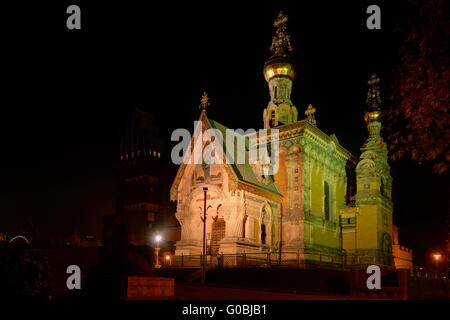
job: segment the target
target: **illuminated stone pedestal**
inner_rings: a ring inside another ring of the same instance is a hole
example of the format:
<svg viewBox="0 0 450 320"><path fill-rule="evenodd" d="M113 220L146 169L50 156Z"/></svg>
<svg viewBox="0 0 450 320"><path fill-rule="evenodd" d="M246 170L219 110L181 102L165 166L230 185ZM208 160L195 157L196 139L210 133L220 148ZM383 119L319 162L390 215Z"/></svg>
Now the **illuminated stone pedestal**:
<svg viewBox="0 0 450 320"><path fill-rule="evenodd" d="M262 247L258 244L246 240L242 238L231 237L227 237L220 241L220 248L219 250L223 259L222 266L239 266L243 267L256 266L261 266L270 264L271 255L267 246L267 248Z"/></svg>
<svg viewBox="0 0 450 320"><path fill-rule="evenodd" d="M178 256L185 255L183 256L197 255L201 255L202 253L202 244L200 241L192 240L181 240L176 243L176 248L175 255Z"/></svg>
<svg viewBox="0 0 450 320"><path fill-rule="evenodd" d="M252 244L251 242L241 238L235 237L226 237L220 241L219 253L224 254L240 254L256 252L261 252L260 249L259 245Z"/></svg>

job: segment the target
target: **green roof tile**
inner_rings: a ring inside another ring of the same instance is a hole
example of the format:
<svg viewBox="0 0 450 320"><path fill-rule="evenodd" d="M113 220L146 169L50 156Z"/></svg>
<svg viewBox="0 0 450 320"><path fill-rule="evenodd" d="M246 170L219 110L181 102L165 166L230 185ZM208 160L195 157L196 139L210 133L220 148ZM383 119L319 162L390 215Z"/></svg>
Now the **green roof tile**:
<svg viewBox="0 0 450 320"><path fill-rule="evenodd" d="M239 180L252 185L266 190L278 195L281 195L276 187L274 182L273 177L269 177L270 180L268 184L259 181L252 167L249 163L241 164L234 164L230 164L230 165ZM226 131L228 128L221 124L211 119L206 117L211 127L220 131L222 135L222 145L224 153L230 158L230 152L227 148L226 143L226 137L227 139ZM249 142L247 137L245 137L246 159L248 159ZM236 143L232 143L235 148L233 155L237 154L236 153ZM238 136L242 137L243 136L233 131L234 133L234 137Z"/></svg>

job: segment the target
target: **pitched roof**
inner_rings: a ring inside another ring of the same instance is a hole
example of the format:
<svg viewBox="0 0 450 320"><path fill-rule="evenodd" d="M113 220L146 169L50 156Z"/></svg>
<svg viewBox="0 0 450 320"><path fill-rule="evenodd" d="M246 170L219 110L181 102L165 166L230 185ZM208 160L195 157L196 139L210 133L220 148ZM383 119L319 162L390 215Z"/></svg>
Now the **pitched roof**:
<svg viewBox="0 0 450 320"><path fill-rule="evenodd" d="M275 185L273 177L268 177L267 184L258 179L252 167L249 163L240 164L232 163L226 163L223 165L229 166L238 181L245 184L271 193L279 197L282 196ZM224 155L229 157L233 151L233 155L237 155L236 149L237 147L236 143L233 143L235 150L227 150L227 136L226 132L228 128L225 126L207 117L203 111L199 119L205 121L209 126L209 127L220 131L222 137L219 136L220 141ZM181 164L174 181L171 190L171 200L175 200L176 189L185 170L186 164ZM245 138L246 159L248 159L249 144L248 137L241 135L233 130L233 138L241 137Z"/></svg>
<svg viewBox="0 0 450 320"><path fill-rule="evenodd" d="M260 181L257 177L251 165L247 162L243 164L236 164L234 163L230 164L234 172L239 180L252 185L266 190L276 194L281 195L276 187L273 177L269 176L268 179L268 183L266 184ZM229 154L231 151L227 149L227 145L226 140L227 138L226 131L228 128L214 120L210 119L206 117L210 124L212 128L217 129L221 132L223 140L222 143L224 154ZM234 134L233 138L240 137L245 137L245 142L246 154L249 150L249 143L248 138L238 133L233 130ZM237 154L236 150L237 144L233 143L235 150L232 151L234 155ZM248 159L248 157L245 158Z"/></svg>

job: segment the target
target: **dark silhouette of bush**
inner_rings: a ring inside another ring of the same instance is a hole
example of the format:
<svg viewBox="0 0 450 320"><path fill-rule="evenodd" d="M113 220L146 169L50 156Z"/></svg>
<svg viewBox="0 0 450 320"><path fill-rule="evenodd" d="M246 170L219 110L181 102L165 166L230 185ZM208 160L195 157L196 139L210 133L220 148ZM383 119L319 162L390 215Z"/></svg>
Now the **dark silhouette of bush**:
<svg viewBox="0 0 450 320"><path fill-rule="evenodd" d="M10 299L30 299L48 300L50 297L49 272L49 267L46 258L37 250L26 244L21 243L17 244L14 243L0 248L0 297Z"/></svg>

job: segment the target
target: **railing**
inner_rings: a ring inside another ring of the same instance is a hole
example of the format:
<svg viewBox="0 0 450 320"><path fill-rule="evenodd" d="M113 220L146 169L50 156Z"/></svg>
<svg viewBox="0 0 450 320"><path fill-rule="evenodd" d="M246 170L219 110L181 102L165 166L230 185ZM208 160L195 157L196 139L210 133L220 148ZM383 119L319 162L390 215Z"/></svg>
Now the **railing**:
<svg viewBox="0 0 450 320"><path fill-rule="evenodd" d="M434 271L427 268L419 267L414 266L410 271L410 275L412 278L421 279L436 279L449 280L446 272L437 272L435 269Z"/></svg>
<svg viewBox="0 0 450 320"><path fill-rule="evenodd" d="M390 265L380 265L377 261L379 257L361 254L339 254L325 253L318 251L306 250L304 251L275 253L271 252L233 254L223 254L212 256L207 254L206 259L206 265L222 268L225 267L258 267L262 268L275 267L304 268L327 268L348 269L354 267L364 268L369 265L376 264L385 268L394 268ZM202 265L202 255L180 255L172 257L169 264L165 262L164 267L183 268L200 268Z"/></svg>
<svg viewBox="0 0 450 320"><path fill-rule="evenodd" d="M380 256L375 256L362 253L330 254L312 250L305 250L305 251L274 253L267 252L234 254L222 254L213 256L209 255L206 256L206 270L217 268L276 268L333 269L348 270L353 268L360 269L366 269L368 265L375 264L386 270L393 270L396 268L392 265L379 264ZM202 265L202 255L181 255L177 256L172 256L170 260L163 260L163 268L180 268L201 269ZM426 268L413 266L403 268L410 270L410 277L416 279L433 279L448 280L448 275L444 272L439 273Z"/></svg>

